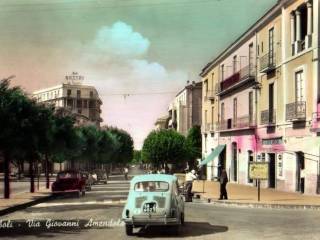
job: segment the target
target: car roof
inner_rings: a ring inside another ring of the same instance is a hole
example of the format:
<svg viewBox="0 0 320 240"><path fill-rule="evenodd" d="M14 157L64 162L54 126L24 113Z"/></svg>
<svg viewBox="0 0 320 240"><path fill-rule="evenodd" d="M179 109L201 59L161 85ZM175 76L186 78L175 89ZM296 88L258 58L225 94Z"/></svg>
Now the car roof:
<svg viewBox="0 0 320 240"><path fill-rule="evenodd" d="M138 182L145 181L161 181L172 182L177 180L177 177L173 175L165 174L146 174L142 175L139 175L134 177L131 181L132 184L134 184Z"/></svg>

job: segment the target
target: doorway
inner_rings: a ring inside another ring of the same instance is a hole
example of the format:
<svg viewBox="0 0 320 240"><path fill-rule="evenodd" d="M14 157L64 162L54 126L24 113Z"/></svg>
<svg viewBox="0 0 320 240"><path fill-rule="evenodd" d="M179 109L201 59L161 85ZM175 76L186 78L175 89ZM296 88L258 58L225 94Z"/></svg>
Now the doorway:
<svg viewBox="0 0 320 240"><path fill-rule="evenodd" d="M250 149L248 152L248 173L247 177L248 179L248 183L253 183L253 179L250 178L249 173L250 164L253 162L253 153Z"/></svg>
<svg viewBox="0 0 320 240"><path fill-rule="evenodd" d="M296 152L296 162L297 160L296 167L296 191L299 192L304 193L305 187L305 180L301 173L304 169L305 167L305 160L304 153L302 152Z"/></svg>
<svg viewBox="0 0 320 240"><path fill-rule="evenodd" d="M218 173L218 177L220 178L222 169L226 169L226 147L224 147L224 149L222 151L219 155Z"/></svg>
<svg viewBox="0 0 320 240"><path fill-rule="evenodd" d="M275 153L268 153L269 159L269 188L275 188L276 182L276 177L275 173L276 175L275 166L276 166L275 163Z"/></svg>
<svg viewBox="0 0 320 240"><path fill-rule="evenodd" d="M232 145L232 168L233 172L232 170L233 180L235 182L237 182L237 164L238 166L237 161L237 143L233 142Z"/></svg>

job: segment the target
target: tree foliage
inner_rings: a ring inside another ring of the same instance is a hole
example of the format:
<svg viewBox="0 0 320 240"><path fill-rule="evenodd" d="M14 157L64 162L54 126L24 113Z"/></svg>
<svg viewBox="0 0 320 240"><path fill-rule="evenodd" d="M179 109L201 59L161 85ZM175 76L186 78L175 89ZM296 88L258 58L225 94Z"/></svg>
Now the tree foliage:
<svg viewBox="0 0 320 240"><path fill-rule="evenodd" d="M147 137L144 142L142 150L142 159L147 162L151 163L157 167L163 167L168 164L173 164L178 166L184 163L187 154L186 147L186 140L184 136L171 129L169 130L165 129L165 130L156 131L152 131Z"/></svg>

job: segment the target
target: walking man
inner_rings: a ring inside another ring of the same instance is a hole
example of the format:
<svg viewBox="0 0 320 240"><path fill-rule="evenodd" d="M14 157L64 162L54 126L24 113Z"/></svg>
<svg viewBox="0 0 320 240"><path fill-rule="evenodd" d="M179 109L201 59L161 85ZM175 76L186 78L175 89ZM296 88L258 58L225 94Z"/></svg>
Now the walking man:
<svg viewBox="0 0 320 240"><path fill-rule="evenodd" d="M126 167L125 166L124 171L125 180L128 180L128 168Z"/></svg>
<svg viewBox="0 0 320 240"><path fill-rule="evenodd" d="M228 199L226 187L228 180L227 173L225 169L223 168L221 172L220 179L220 196L219 200L223 200L223 199L227 200Z"/></svg>
<svg viewBox="0 0 320 240"><path fill-rule="evenodd" d="M196 173L195 170L191 170L191 172L188 172L186 175L186 194L185 199L186 197L186 202L191 202L192 200L192 192L191 194L192 189L193 181L197 179L197 177L195 173Z"/></svg>

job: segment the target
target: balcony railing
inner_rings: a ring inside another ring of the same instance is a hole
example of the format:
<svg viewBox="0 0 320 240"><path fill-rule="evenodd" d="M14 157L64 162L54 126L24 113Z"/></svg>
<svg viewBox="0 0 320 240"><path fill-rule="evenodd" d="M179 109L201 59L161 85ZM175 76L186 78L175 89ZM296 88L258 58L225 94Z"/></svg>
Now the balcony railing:
<svg viewBox="0 0 320 240"><path fill-rule="evenodd" d="M212 123L207 123L203 125L202 126L202 132L213 132L214 130L214 124Z"/></svg>
<svg viewBox="0 0 320 240"><path fill-rule="evenodd" d="M260 57L260 72L267 72L272 70L275 69L276 64L275 63L275 54L274 52L270 52Z"/></svg>
<svg viewBox="0 0 320 240"><path fill-rule="evenodd" d="M214 100L216 94L215 91L208 91L206 97L207 95L207 99L212 100Z"/></svg>
<svg viewBox="0 0 320 240"><path fill-rule="evenodd" d="M286 120L289 121L295 121L304 120L306 117L306 102L304 101L298 101L292 103L286 104Z"/></svg>
<svg viewBox="0 0 320 240"><path fill-rule="evenodd" d="M247 128L252 128L256 127L256 122L253 116L246 115L235 119L235 120L231 118L226 120L222 120L222 121L216 123L217 129L217 130L221 131L228 130L233 130Z"/></svg>
<svg viewBox="0 0 320 240"><path fill-rule="evenodd" d="M252 65L247 65L247 66L242 68L241 70L226 78L221 82L216 85L216 93L220 93L221 92L232 88L239 83L244 82L248 80L256 78L255 77L255 67Z"/></svg>
<svg viewBox="0 0 320 240"><path fill-rule="evenodd" d="M272 110L267 110L261 111L261 124L264 125L272 125L276 123L276 110L274 109L270 109Z"/></svg>

